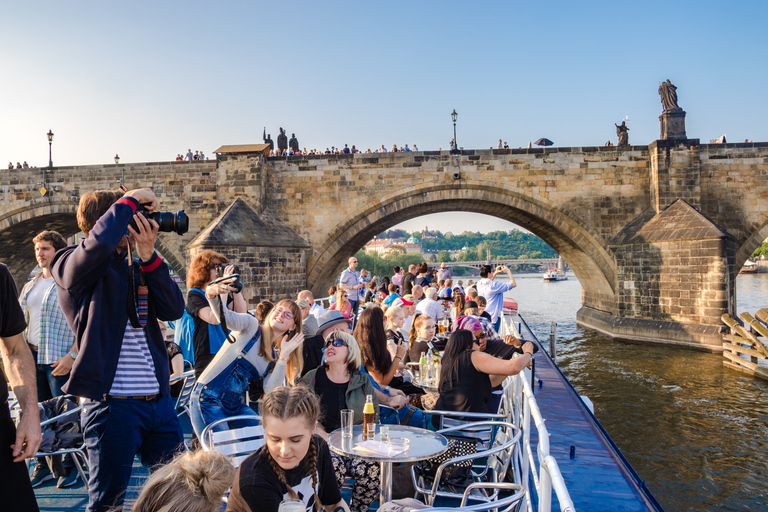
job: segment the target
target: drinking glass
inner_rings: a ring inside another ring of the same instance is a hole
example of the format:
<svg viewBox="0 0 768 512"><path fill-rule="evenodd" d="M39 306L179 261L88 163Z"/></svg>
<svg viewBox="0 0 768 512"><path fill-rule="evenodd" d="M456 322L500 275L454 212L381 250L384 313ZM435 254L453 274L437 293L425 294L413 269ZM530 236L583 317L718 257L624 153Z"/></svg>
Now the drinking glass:
<svg viewBox="0 0 768 512"><path fill-rule="evenodd" d="M354 420L354 411L350 409L344 409L340 411L341 417L341 422L342 438L351 438L352 436Z"/></svg>
<svg viewBox="0 0 768 512"><path fill-rule="evenodd" d="M379 427L380 441L383 442L388 443L389 439L389 426L387 425L380 425Z"/></svg>
<svg viewBox="0 0 768 512"><path fill-rule="evenodd" d="M305 512L306 508L305 504L302 500L294 499L284 499L279 505L278 512Z"/></svg>

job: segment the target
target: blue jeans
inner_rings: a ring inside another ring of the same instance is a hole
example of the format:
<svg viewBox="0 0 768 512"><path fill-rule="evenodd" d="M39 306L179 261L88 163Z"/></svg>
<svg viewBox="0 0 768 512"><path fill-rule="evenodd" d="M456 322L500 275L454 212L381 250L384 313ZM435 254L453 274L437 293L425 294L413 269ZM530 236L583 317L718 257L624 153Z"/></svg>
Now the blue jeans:
<svg viewBox="0 0 768 512"><path fill-rule="evenodd" d="M38 358L38 351L33 349L32 352L36 366L37 399L39 403L54 397L60 396L65 394L61 388L69 379L69 374L61 376L56 376L52 375L53 367L49 364L37 364Z"/></svg>
<svg viewBox="0 0 768 512"><path fill-rule="evenodd" d="M103 402L90 399L85 399L81 420L88 457L90 475L88 485L89 501L86 512L105 512L114 507L121 509L125 491L129 483L134 457L138 454L142 463L152 470L185 449L182 430L170 396L158 397L151 401L112 398Z"/></svg>
<svg viewBox="0 0 768 512"><path fill-rule="evenodd" d="M500 332L501 322L501 315L497 320L492 323L494 324L492 324L497 333Z"/></svg>
<svg viewBox="0 0 768 512"><path fill-rule="evenodd" d="M200 437L205 426L217 420L239 415L257 415L247 403L245 398L251 381L260 378L259 372L244 356L253 346L260 337L254 336L241 351L241 356L233 361L209 382L205 384L198 382L193 389L190 400L190 415L192 424L196 434ZM234 421L229 427L239 428ZM224 429L223 424L219 429Z"/></svg>

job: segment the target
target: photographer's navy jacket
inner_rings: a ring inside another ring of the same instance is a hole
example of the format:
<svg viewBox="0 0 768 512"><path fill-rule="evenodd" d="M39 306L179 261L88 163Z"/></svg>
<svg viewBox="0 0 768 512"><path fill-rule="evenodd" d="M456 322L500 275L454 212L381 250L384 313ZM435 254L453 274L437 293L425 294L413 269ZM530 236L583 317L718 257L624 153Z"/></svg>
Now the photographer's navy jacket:
<svg viewBox="0 0 768 512"><path fill-rule="evenodd" d="M113 381L128 319L128 296L129 270L125 253L119 255L115 250L127 231L127 227L138 206L138 201L128 196L118 200L97 222L89 234L79 245L68 247L57 252L51 266L57 288L60 306L76 336L78 354L63 390L68 393L97 400L105 400ZM182 316L185 305L183 296L177 285L171 280L167 264L155 253L147 263L134 260L133 271L134 296L137 296L140 279L139 264L144 274L148 292L148 317L145 331L160 388L160 394L164 396L169 393L169 366L166 348L157 320L176 320Z"/></svg>

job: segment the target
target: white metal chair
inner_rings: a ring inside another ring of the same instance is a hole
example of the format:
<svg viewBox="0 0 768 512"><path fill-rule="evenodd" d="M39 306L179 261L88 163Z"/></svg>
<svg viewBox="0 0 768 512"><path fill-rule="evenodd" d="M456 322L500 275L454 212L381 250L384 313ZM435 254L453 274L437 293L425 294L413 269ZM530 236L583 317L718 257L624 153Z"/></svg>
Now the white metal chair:
<svg viewBox="0 0 768 512"><path fill-rule="evenodd" d="M170 383L172 385L180 381L183 381L182 389L176 400L175 406L175 410L177 413L177 417L181 417L182 414L187 414L189 417L189 404L192 391L196 382L194 370L190 370L171 380Z"/></svg>
<svg viewBox="0 0 768 512"><path fill-rule="evenodd" d="M481 427L492 429L495 433L491 448L480 450L476 453L449 459L438 466L433 479L417 474L415 467L411 469L412 479L417 495L421 494L425 497L427 504L433 504L436 497L461 498L462 494L457 493L441 483L442 475L447 467L467 461L472 461L471 476L475 483L490 483L494 484L503 482L512 457L513 451L520 439L520 430L509 422L499 421L480 421L439 430L441 434L466 437L465 434L475 434ZM490 495L480 496L476 499L487 501L494 500L498 497L498 488ZM475 465L475 461L484 463Z"/></svg>
<svg viewBox="0 0 768 512"><path fill-rule="evenodd" d="M256 415L240 415L218 420L206 426L201 433L200 440L203 450L217 451L230 457L233 466L238 467L246 458L264 445L265 441L261 417ZM247 424L233 428L229 428L229 423ZM228 428L221 429L222 424Z"/></svg>
<svg viewBox="0 0 768 512"><path fill-rule="evenodd" d="M465 490L458 508L443 508L439 507L423 509L419 512L454 512L457 510L481 512L489 511L506 512L514 512L519 510L525 496L525 491L520 485L512 483L474 483L469 486ZM468 500L476 499L474 494L478 491L482 491L483 494L498 494L504 491L513 493L506 496L502 496L492 501L482 501L474 505L469 505Z"/></svg>

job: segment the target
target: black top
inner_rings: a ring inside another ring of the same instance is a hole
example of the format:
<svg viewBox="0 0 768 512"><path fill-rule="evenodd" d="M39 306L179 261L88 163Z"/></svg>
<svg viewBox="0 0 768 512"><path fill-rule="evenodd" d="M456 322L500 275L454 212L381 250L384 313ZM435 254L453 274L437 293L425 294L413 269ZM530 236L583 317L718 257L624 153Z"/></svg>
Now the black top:
<svg viewBox="0 0 768 512"><path fill-rule="evenodd" d="M209 324L199 317L197 313L202 309L211 306L203 295L193 291L188 291L186 308L188 313L193 317L194 325L193 343L194 355L194 367L196 379L200 376L216 355L211 353L209 338Z"/></svg>
<svg viewBox="0 0 768 512"><path fill-rule="evenodd" d="M416 363L420 363L420 357L422 352L424 352L429 356L431 353L430 348L427 342L419 338L416 339L411 345L408 352L408 356L410 361Z"/></svg>
<svg viewBox="0 0 768 512"><path fill-rule="evenodd" d="M22 333L26 328L26 324L23 312L18 301L18 293L13 279L5 264L0 263L0 337L10 337ZM0 372L0 404L6 403L8 396L7 384L3 372Z"/></svg>
<svg viewBox="0 0 768 512"><path fill-rule="evenodd" d="M401 288L402 292L401 295L412 294L413 282L415 277L411 272L406 272L404 276L401 284Z"/></svg>
<svg viewBox="0 0 768 512"><path fill-rule="evenodd" d="M166 341L166 347L168 355L169 367L171 374L173 374L173 367L172 362L173 358L177 355L182 354L181 348L173 341ZM171 385L171 393L170 391L172 397L178 397L183 387L183 381L179 379L179 381Z"/></svg>
<svg viewBox="0 0 768 512"><path fill-rule="evenodd" d="M421 277L416 277L414 280L414 284L417 285L421 286L426 289L429 285L430 280L428 276L425 276Z"/></svg>
<svg viewBox="0 0 768 512"><path fill-rule="evenodd" d="M281 501L290 498L286 486L281 483L277 475L271 467L264 451L260 449L245 459L238 469L228 502L227 511L240 512L277 512ZM327 443L315 434L312 439L316 447L317 459L318 487L317 492L322 506L334 505L340 502L342 498L336 479L329 449ZM284 471L286 481L304 502L307 512L314 512L314 494L306 456L296 468Z"/></svg>
<svg viewBox="0 0 768 512"><path fill-rule="evenodd" d="M340 384L332 382L327 375L325 367L319 367L316 373L314 388L315 393L319 396L322 414L320 418L320 422L326 432L332 432L341 427L340 415L340 411L347 408L346 399L346 393L349 383L348 381Z"/></svg>
<svg viewBox="0 0 768 512"><path fill-rule="evenodd" d="M480 316L485 318L492 322L493 322L493 320L490 314L487 313L487 311L483 311L483 313L478 316Z"/></svg>
<svg viewBox="0 0 768 512"><path fill-rule="evenodd" d="M491 394L491 385L490 376L476 369L471 359L472 351L468 350L458 356L452 368L442 367L439 388L440 395L434 409L439 410L486 413L486 404Z"/></svg>
<svg viewBox="0 0 768 512"><path fill-rule="evenodd" d="M315 336L307 337L302 344L303 362L303 367L301 376L303 376L310 371L320 366L323 356L324 340L321 334L317 333Z"/></svg>

